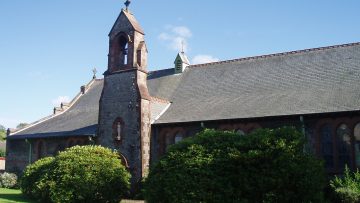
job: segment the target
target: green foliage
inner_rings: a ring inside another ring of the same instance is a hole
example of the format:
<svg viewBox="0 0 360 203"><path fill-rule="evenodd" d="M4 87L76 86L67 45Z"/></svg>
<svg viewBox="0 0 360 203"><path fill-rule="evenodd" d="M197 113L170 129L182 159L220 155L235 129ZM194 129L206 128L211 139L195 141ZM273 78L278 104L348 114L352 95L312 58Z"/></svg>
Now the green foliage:
<svg viewBox="0 0 360 203"><path fill-rule="evenodd" d="M1 141L5 140L6 136L6 128L2 125L0 125L0 141Z"/></svg>
<svg viewBox="0 0 360 203"><path fill-rule="evenodd" d="M240 136L233 132L225 132L208 129L171 147L166 155L151 169L145 184L145 198L150 203L223 202L321 202L323 197L322 193L325 180L325 173L323 169L322 162L310 155L303 153L304 140L302 134L289 126L277 129L260 129L247 136Z"/></svg>
<svg viewBox="0 0 360 203"><path fill-rule="evenodd" d="M119 202L129 190L130 182L129 184L130 175L121 164L118 154L108 149L97 146L77 146L60 153L55 159L56 168L53 172L55 178L51 196L54 202Z"/></svg>
<svg viewBox="0 0 360 203"><path fill-rule="evenodd" d="M8 173L6 172L0 175L0 187L4 188L13 189L11 188L16 188L17 186L17 175L12 173Z"/></svg>
<svg viewBox="0 0 360 203"><path fill-rule="evenodd" d="M45 202L60 202L64 203L69 202L119 202L128 192L130 185L129 181L130 175L122 165L117 153L105 148L98 146L76 146L59 153L55 158L46 158L36 162L28 167L25 171L21 182L21 186L23 193L29 196Z"/></svg>
<svg viewBox="0 0 360 203"><path fill-rule="evenodd" d="M47 157L42 159L41 159L30 165L28 165L24 171L23 175L20 180L20 187L23 194L31 198L39 200L43 202L50 202L50 189L51 181L49 177L54 164L54 157Z"/></svg>
<svg viewBox="0 0 360 203"><path fill-rule="evenodd" d="M334 176L336 177L334 179L330 181L330 185L333 190L338 201L349 203L353 203L360 202L360 173L358 170L355 172L350 172L349 168L346 165L344 175L343 177Z"/></svg>
<svg viewBox="0 0 360 203"><path fill-rule="evenodd" d="M0 157L5 157L6 155L6 151L5 150L0 148Z"/></svg>

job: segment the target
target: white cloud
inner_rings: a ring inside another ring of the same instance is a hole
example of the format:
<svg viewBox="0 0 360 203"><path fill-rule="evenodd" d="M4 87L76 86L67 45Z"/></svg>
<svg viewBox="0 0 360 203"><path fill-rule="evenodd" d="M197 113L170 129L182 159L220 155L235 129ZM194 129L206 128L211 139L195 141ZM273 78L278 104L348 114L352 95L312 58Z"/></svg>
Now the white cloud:
<svg viewBox="0 0 360 203"><path fill-rule="evenodd" d="M197 55L193 58L192 63L195 64L199 64L208 63L215 62L219 61L219 59L210 55Z"/></svg>
<svg viewBox="0 0 360 203"><path fill-rule="evenodd" d="M167 32L162 32L158 37L158 39L166 43L167 43L168 48L169 48L176 51L181 51L183 48L185 52L186 51L188 50L188 39L192 37L192 33L190 29L185 26L175 26L169 25L165 27L166 31Z"/></svg>
<svg viewBox="0 0 360 203"><path fill-rule="evenodd" d="M52 104L55 106L60 106L62 102L66 103L70 102L70 98L67 96L60 96L52 100Z"/></svg>

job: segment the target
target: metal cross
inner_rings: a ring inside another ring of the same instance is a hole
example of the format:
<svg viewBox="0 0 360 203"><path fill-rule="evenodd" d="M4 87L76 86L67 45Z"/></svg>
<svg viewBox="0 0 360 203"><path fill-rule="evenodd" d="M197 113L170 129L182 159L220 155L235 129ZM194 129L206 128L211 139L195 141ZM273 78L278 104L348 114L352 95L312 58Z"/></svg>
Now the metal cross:
<svg viewBox="0 0 360 203"><path fill-rule="evenodd" d="M126 2L124 3L126 7L126 11L127 11L129 6L131 2L131 0L126 0Z"/></svg>

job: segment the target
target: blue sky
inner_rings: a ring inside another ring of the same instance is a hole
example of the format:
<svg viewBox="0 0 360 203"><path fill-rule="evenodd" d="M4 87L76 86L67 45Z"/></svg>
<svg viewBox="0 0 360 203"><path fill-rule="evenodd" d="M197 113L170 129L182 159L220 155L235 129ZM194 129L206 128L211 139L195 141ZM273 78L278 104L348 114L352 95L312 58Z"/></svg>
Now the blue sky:
<svg viewBox="0 0 360 203"><path fill-rule="evenodd" d="M354 42L360 42L360 1L356 0L333 1L329 0L303 0L299 1L279 0L234 0L230 1L200 0L162 0L150 1L133 0L130 9L145 30L147 47L149 51L149 70L161 69L172 67L177 52L181 46L181 41L185 41L185 48L191 62L196 63L229 59L309 48ZM107 66L108 42L107 35L125 2L121 0L38 0L34 1L16 0L2 0L0 4L0 68L2 76L0 82L1 99L0 104L0 124L14 128L20 121L29 123L51 114L53 107L61 101L69 100L79 92L80 86L87 83L92 77L91 71L95 66L98 70L98 77L101 77Z"/></svg>

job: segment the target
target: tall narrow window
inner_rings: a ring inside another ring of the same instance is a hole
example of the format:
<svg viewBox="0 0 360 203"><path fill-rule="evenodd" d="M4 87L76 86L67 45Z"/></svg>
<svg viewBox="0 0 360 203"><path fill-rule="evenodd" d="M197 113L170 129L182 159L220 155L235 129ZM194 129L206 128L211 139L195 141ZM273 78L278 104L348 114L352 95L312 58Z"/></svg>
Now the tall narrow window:
<svg viewBox="0 0 360 203"><path fill-rule="evenodd" d="M357 123L354 129L355 145L355 155L356 167L360 168L360 123Z"/></svg>
<svg viewBox="0 0 360 203"><path fill-rule="evenodd" d="M333 169L334 167L334 157L333 152L334 154L333 145L333 140L332 129L330 125L329 124L325 124L320 130L321 139L320 137L321 145L321 153L325 162L325 167L328 169Z"/></svg>
<svg viewBox="0 0 360 203"><path fill-rule="evenodd" d="M338 165L339 169L344 169L346 165L350 167L351 167L350 156L351 147L351 143L350 134L351 132L349 128L346 124L341 124L337 129L336 134L337 132L337 138L338 158Z"/></svg>
<svg viewBox="0 0 360 203"><path fill-rule="evenodd" d="M121 140L121 123L119 122L117 122L116 130L117 130L116 140Z"/></svg>
<svg viewBox="0 0 360 203"><path fill-rule="evenodd" d="M123 133L124 135L124 123L122 119L121 118L117 118L113 123L112 130L113 128L113 136L115 141L122 141L122 140L124 136Z"/></svg>
<svg viewBox="0 0 360 203"><path fill-rule="evenodd" d="M165 137L165 150L167 151L171 144L173 144L171 137L173 137L169 134L166 134Z"/></svg>
<svg viewBox="0 0 360 203"><path fill-rule="evenodd" d="M44 142L40 140L39 142L38 140L37 149L37 159L40 159L44 157L45 153L45 149Z"/></svg>

